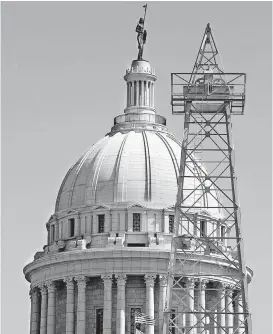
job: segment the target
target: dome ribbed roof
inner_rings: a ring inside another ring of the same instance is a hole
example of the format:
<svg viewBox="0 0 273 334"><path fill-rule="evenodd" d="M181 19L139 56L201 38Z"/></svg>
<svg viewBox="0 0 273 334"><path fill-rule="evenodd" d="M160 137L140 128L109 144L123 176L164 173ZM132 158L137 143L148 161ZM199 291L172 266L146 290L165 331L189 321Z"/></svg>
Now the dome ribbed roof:
<svg viewBox="0 0 273 334"><path fill-rule="evenodd" d="M72 208L100 204L110 205L127 202L138 203L145 206L150 207L166 208L175 204L177 192L177 179L179 172L179 166L181 151L181 144L170 134L166 132L154 131L137 131L133 130L126 133L119 132L112 135L111 134L106 136L90 148L69 170L62 184L57 198L55 211L58 212ZM202 199L208 202L208 196L210 196L209 203L213 202L212 206L218 206L215 200L208 194ZM186 182L193 182L191 178L185 178Z"/></svg>

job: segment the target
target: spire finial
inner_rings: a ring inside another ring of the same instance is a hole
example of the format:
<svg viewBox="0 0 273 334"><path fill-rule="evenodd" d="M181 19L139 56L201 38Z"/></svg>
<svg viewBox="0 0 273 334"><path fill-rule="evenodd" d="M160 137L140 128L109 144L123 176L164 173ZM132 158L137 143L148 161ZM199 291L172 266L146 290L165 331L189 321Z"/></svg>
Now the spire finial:
<svg viewBox="0 0 273 334"><path fill-rule="evenodd" d="M147 4L143 6L145 9L144 14L144 18L140 18L136 28L138 45L139 52L138 53L138 60L142 60L144 45L146 42L147 35L147 31L144 28L145 20L146 16Z"/></svg>

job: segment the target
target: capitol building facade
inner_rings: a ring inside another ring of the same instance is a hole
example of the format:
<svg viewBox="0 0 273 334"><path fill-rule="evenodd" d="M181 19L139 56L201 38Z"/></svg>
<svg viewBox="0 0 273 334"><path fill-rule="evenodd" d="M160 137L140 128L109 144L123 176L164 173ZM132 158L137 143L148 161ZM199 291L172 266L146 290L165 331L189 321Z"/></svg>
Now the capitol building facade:
<svg viewBox="0 0 273 334"><path fill-rule="evenodd" d="M124 77L127 89L127 105L123 114L116 117L111 131L88 150L68 171L61 185L56 202L55 210L46 225L48 235L47 242L42 251L35 254L33 261L24 268L25 277L30 283L31 307L30 334L124 334L134 333L134 311L138 310L155 319L155 326L146 326L145 333L160 334L163 329L163 310L166 291L166 280L174 221L174 208L177 192L177 182L182 144L167 130L165 118L156 114L154 87L156 79L155 72L148 61L135 59ZM209 308L217 297L212 287L229 284L216 278L196 282L185 273L185 287L191 291L194 301ZM220 235L224 227L219 224L220 209L209 209L212 218L205 228ZM236 317L230 315L220 320L223 326L231 329L236 326ZM236 291L230 290L229 299L221 307L237 310L239 306L232 302ZM208 260L204 262L207 272L213 273L220 270L213 261ZM216 207L215 193L204 196L207 206ZM206 334L219 334L209 319ZM185 307L173 301L173 309ZM228 266L228 262L221 258L223 268ZM223 252L228 247L223 242ZM196 284L200 287L199 291L195 291ZM249 280L252 274L248 268Z"/></svg>

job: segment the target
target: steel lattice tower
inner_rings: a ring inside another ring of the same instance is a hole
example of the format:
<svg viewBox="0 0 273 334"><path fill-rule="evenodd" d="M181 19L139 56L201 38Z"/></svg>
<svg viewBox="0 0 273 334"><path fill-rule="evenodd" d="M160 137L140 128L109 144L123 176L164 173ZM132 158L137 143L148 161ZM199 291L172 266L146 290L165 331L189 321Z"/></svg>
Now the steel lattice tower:
<svg viewBox="0 0 273 334"><path fill-rule="evenodd" d="M168 280L163 333L199 333L214 334L251 333L251 320L248 305L247 285L251 275L250 269L245 266L241 225L241 217L237 191L237 179L235 173L234 151L232 139L231 122L231 115L242 115L244 111L246 75L242 73L224 73L222 68L218 51L208 23L205 31L192 73L171 73L172 95L172 114L184 114L184 133L182 145L177 201L175 207L175 223L168 272ZM187 177L190 182L183 182Z"/></svg>

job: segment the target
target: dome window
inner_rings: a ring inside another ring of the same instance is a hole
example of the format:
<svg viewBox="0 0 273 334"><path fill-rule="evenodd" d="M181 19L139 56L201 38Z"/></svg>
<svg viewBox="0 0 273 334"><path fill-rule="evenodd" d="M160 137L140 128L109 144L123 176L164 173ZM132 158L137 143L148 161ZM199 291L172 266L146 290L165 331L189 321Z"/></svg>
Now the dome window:
<svg viewBox="0 0 273 334"><path fill-rule="evenodd" d="M133 213L133 232L140 232L140 213Z"/></svg>
<svg viewBox="0 0 273 334"><path fill-rule="evenodd" d="M55 226L53 225L50 226L51 234L51 241L52 243L55 239Z"/></svg>
<svg viewBox="0 0 273 334"><path fill-rule="evenodd" d="M174 215L169 215L169 233L174 233Z"/></svg>
<svg viewBox="0 0 273 334"><path fill-rule="evenodd" d="M104 233L105 217L105 215L104 214L100 214L99 216L98 214L98 233Z"/></svg>
<svg viewBox="0 0 273 334"><path fill-rule="evenodd" d="M200 220L200 235L201 237L206 236L207 232L207 227L206 220Z"/></svg>
<svg viewBox="0 0 273 334"><path fill-rule="evenodd" d="M75 220L76 219L72 218L70 219L69 220L69 237L73 237L75 233Z"/></svg>
<svg viewBox="0 0 273 334"><path fill-rule="evenodd" d="M226 231L225 226L221 226L221 241L224 241L224 239Z"/></svg>

